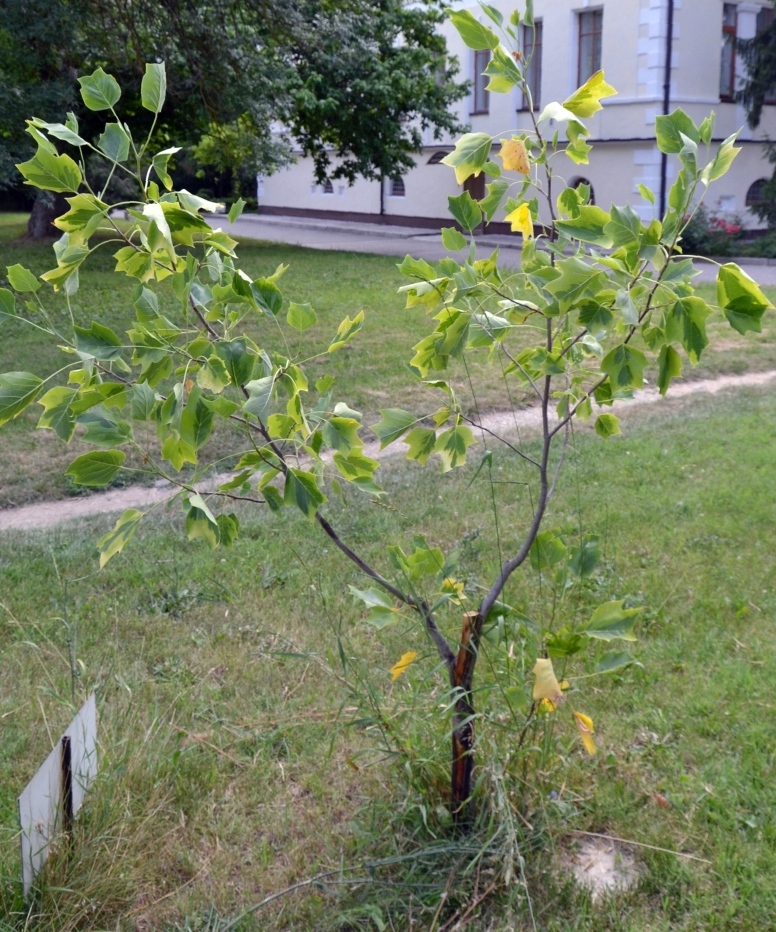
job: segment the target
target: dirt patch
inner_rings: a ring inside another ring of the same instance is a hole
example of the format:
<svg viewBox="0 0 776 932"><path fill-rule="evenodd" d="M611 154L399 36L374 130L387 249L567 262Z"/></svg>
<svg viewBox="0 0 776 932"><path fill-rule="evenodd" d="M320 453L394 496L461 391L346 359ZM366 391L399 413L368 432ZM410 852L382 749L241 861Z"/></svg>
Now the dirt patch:
<svg viewBox="0 0 776 932"><path fill-rule="evenodd" d="M625 845L603 836L578 838L575 842L573 849L564 852L561 861L564 870L571 873L579 884L589 888L594 902L609 893L625 891L636 884L639 878L639 869L634 855Z"/></svg>
<svg viewBox="0 0 776 932"><path fill-rule="evenodd" d="M158 483L152 487L133 486L76 499L41 503L0 511L0 531L10 529L30 530L47 528L65 521L133 508L143 508L163 502L175 493L175 488L167 483ZM474 429L487 442L523 431L531 432L541 427L541 409L536 406L513 412L495 412L484 415ZM671 386L670 399L680 399L700 393L716 394L722 391L763 386L776 379L776 370L721 377L715 379L677 383ZM635 393L633 400L619 401L613 406L618 415L664 400L656 389L651 388ZM364 454L379 460L392 456L403 455L403 449L400 445L381 452L377 442L365 444ZM211 477L208 482L198 486L199 490L207 492L232 477L228 475Z"/></svg>

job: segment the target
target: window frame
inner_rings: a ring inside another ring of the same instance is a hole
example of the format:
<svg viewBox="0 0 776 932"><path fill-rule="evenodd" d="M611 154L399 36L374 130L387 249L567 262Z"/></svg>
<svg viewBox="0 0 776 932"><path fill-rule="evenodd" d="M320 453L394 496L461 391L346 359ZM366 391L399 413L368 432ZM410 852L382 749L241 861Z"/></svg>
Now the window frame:
<svg viewBox="0 0 776 932"><path fill-rule="evenodd" d="M392 198L406 198L406 186L403 178L399 179L389 179L389 189L388 196ZM396 192L400 190L400 194Z"/></svg>
<svg viewBox="0 0 776 932"><path fill-rule="evenodd" d="M528 62L524 75L526 82L531 90L531 99L534 111L541 109L542 52L543 46L543 19L536 19L533 28L525 25L521 26L521 49L523 53L523 61ZM523 92L519 111L529 112L527 97Z"/></svg>
<svg viewBox="0 0 776 932"><path fill-rule="evenodd" d="M594 74L602 68L603 12L603 8L580 10L577 14L577 87L581 86ZM593 55L593 66L591 71L583 75L582 71L583 59L583 40L589 38L593 41L593 51L595 51L595 40L598 36L597 60ZM592 17L594 28L589 31L584 31L584 24L588 17Z"/></svg>
<svg viewBox="0 0 776 932"><path fill-rule="evenodd" d="M722 71L723 61L721 57L720 65L719 98L721 102L735 102L736 70L736 44L738 24L738 9L736 3L723 3L722 28L722 56L725 52L725 45L730 44L730 72L728 76L730 92L724 92L722 80L723 76ZM726 26L725 17L726 9L732 9L734 13L734 23Z"/></svg>
<svg viewBox="0 0 776 932"><path fill-rule="evenodd" d="M474 51L473 66L474 73L472 93L472 108L470 112L470 116L489 114L489 91L485 88L489 80L483 73L492 56L489 49Z"/></svg>

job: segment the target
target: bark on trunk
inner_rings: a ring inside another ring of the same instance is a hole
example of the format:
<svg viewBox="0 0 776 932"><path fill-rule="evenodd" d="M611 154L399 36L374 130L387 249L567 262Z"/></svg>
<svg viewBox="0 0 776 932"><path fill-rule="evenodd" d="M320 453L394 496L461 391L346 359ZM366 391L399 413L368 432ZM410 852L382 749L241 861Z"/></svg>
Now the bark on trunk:
<svg viewBox="0 0 776 932"><path fill-rule="evenodd" d="M461 642L454 666L452 688L458 691L453 714L451 793L451 809L455 823L465 829L471 825L473 813L472 801L475 736L472 688L473 676L482 627L482 619L477 612L469 612L464 614Z"/></svg>
<svg viewBox="0 0 776 932"><path fill-rule="evenodd" d="M30 240L42 240L61 236L60 231L52 225L55 219L67 210L67 204L63 196L59 194L54 195L50 194L35 198L28 223L26 238Z"/></svg>

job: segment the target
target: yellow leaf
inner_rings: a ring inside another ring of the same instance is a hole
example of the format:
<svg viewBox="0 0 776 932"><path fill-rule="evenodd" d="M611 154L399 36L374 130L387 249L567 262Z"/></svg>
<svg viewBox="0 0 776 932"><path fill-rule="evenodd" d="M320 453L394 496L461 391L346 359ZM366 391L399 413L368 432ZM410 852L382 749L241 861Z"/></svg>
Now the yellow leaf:
<svg viewBox="0 0 776 932"><path fill-rule="evenodd" d="M550 659L544 658L538 658L533 670L536 679L533 691L533 700L537 702L545 700L551 705L550 712L563 700L562 690L558 682Z"/></svg>
<svg viewBox="0 0 776 932"><path fill-rule="evenodd" d="M446 577L442 583L441 590L443 593L452 595L452 602L459 604L467 598L464 592L465 584L452 577Z"/></svg>
<svg viewBox="0 0 776 932"><path fill-rule="evenodd" d="M505 217L506 221L510 222L512 231L521 233L525 239L529 239L533 237L533 224L530 209L527 203L523 203Z"/></svg>
<svg viewBox="0 0 776 932"><path fill-rule="evenodd" d="M565 109L571 111L576 117L587 118L603 108L599 101L603 98L616 95L617 91L605 82L603 71L597 71L578 89L561 104Z"/></svg>
<svg viewBox="0 0 776 932"><path fill-rule="evenodd" d="M526 147L523 139L513 138L508 140L501 139L502 146L499 155L503 162L504 170L512 170L525 175L530 174L530 164Z"/></svg>
<svg viewBox="0 0 776 932"><path fill-rule="evenodd" d="M573 713L582 742L588 754L593 755L597 754L597 749L592 737L594 730L593 720L588 716L580 712L574 711Z"/></svg>
<svg viewBox="0 0 776 932"><path fill-rule="evenodd" d="M417 656L417 652L410 651L403 654L399 661L390 669L392 676L392 680L395 680L406 671L410 664L414 661Z"/></svg>

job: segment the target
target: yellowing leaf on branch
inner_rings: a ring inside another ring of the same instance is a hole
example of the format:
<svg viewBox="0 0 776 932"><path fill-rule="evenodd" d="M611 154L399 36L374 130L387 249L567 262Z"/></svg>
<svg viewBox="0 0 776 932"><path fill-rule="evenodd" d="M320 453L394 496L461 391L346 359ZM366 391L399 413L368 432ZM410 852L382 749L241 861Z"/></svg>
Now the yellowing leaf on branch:
<svg viewBox="0 0 776 932"><path fill-rule="evenodd" d="M507 140L501 139L502 146L499 155L503 163L504 169L514 171L526 175L530 174L530 162L525 144L522 139L514 138Z"/></svg>
<svg viewBox="0 0 776 932"><path fill-rule="evenodd" d="M532 218L529 205L527 203L523 203L505 217L506 221L511 223L511 231L521 233L524 239L530 239L534 235Z"/></svg>
<svg viewBox="0 0 776 932"><path fill-rule="evenodd" d="M580 712L574 711L573 713L578 730L583 744L588 754L593 755L597 753L597 749L592 736L594 732L594 727L592 719L588 716Z"/></svg>
<svg viewBox="0 0 776 932"><path fill-rule="evenodd" d="M390 670L392 680L394 681L405 672L417 656L417 652L410 651L403 654L399 660Z"/></svg>
<svg viewBox="0 0 776 932"><path fill-rule="evenodd" d="M599 70L592 75L589 79L568 98L562 104L563 108L572 112L576 117L587 118L603 108L599 100L607 97L617 95L617 91L605 81L604 72Z"/></svg>
<svg viewBox="0 0 776 932"><path fill-rule="evenodd" d="M538 658L533 669L535 680L532 699L536 702L548 702L549 711L554 711L555 707L563 700L562 688L556 677L551 660L547 658Z"/></svg>

